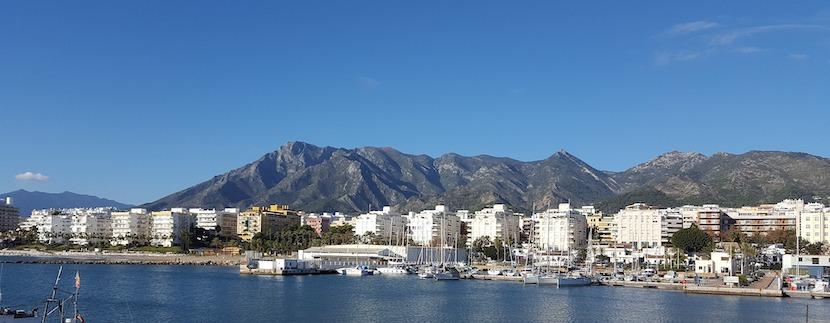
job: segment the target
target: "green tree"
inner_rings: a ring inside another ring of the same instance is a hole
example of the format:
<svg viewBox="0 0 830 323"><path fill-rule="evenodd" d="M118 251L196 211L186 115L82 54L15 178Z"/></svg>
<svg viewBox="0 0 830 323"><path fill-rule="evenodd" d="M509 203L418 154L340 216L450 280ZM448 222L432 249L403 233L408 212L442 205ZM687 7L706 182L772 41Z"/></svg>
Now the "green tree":
<svg viewBox="0 0 830 323"><path fill-rule="evenodd" d="M694 253L702 251L713 244L710 236L693 224L690 228L681 229L672 235L671 240L671 244L675 247L680 249L687 253Z"/></svg>
<svg viewBox="0 0 830 323"><path fill-rule="evenodd" d="M320 239L323 245L333 245L350 244L355 242L355 236L353 227L350 225L343 225L341 226L336 226L330 227L328 231L323 233Z"/></svg>
<svg viewBox="0 0 830 323"><path fill-rule="evenodd" d="M807 243L805 246L802 241L802 248L807 254L812 255L822 255L824 252L824 246L823 242Z"/></svg>

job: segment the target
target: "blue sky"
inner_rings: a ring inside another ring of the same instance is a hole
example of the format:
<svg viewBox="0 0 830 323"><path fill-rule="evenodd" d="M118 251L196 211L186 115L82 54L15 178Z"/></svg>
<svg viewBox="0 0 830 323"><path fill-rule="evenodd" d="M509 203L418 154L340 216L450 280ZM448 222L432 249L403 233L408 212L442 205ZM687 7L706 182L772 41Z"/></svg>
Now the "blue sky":
<svg viewBox="0 0 830 323"><path fill-rule="evenodd" d="M535 161L563 148L598 168L619 171L671 150L739 153L751 150L787 150L830 156L830 4L819 1L786 2L696 1L682 6L663 2L542 2L354 1L247 2L243 5L204 1L16 1L0 4L0 127L4 146L0 167L0 193L17 189L85 192L129 203L148 202L254 160L292 139L337 147L391 146L405 152L437 155L447 152L504 156Z"/></svg>

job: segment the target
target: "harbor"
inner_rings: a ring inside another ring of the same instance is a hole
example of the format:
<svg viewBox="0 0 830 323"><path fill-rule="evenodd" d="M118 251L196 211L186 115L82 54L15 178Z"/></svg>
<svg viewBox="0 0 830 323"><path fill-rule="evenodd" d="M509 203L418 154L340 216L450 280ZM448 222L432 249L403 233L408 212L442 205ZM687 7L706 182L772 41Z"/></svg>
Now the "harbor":
<svg viewBox="0 0 830 323"><path fill-rule="evenodd" d="M61 285L71 290L74 273L79 271L82 278L79 309L88 322L131 322L140 317L147 321L164 322L231 322L243 317L252 322L272 322L277 315L281 321L324 321L336 318L342 322L415 320L428 322L463 321L492 322L517 321L678 321L670 318L691 317L703 321L805 322L805 307L809 306L809 322L827 322L830 310L824 300L791 297L787 298L689 294L684 292L652 288L597 286L573 288L558 288L547 286L524 285L520 282L473 279L445 282L420 279L415 275L376 275L366 276L314 275L286 276L240 275L238 268L212 266L64 265L65 277ZM28 304L27 312L38 305L53 284L58 265L5 264L3 290L3 303ZM172 297L175 292L184 290L199 297ZM395 312L379 304L396 305Z"/></svg>

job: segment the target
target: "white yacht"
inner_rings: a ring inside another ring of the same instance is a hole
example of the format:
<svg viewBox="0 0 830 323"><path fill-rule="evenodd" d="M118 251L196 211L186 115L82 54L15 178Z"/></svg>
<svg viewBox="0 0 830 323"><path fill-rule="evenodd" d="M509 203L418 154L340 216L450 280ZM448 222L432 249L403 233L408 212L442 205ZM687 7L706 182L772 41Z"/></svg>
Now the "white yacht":
<svg viewBox="0 0 830 323"><path fill-rule="evenodd" d="M380 274L399 275L405 275L410 273L409 271L402 267L392 266L390 267L381 267L377 268L377 270Z"/></svg>
<svg viewBox="0 0 830 323"><path fill-rule="evenodd" d="M354 276L365 276L372 275L373 273L374 272L365 266L358 266L356 267L346 267L337 269L337 272L341 274L341 275Z"/></svg>

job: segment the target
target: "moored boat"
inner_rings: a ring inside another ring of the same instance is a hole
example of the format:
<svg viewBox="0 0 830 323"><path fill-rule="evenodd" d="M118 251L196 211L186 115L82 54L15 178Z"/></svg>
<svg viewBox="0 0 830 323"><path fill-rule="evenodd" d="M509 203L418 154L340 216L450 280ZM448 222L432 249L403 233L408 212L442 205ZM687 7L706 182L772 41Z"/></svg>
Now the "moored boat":
<svg viewBox="0 0 830 323"><path fill-rule="evenodd" d="M447 268L446 268L442 271L438 272L433 275L433 277L436 281L447 280L459 280L461 276L459 272L455 268L451 267Z"/></svg>
<svg viewBox="0 0 830 323"><path fill-rule="evenodd" d="M372 275L373 273L374 272L367 267L365 266L358 266L356 267L346 267L337 269L337 272L342 275L351 276L365 276Z"/></svg>
<svg viewBox="0 0 830 323"><path fill-rule="evenodd" d="M377 267L377 272L381 274L396 275L403 275L410 274L410 272L406 269L402 267L379 267L378 269Z"/></svg>
<svg viewBox="0 0 830 323"><path fill-rule="evenodd" d="M590 277L579 274L574 274L572 275L561 275L555 278L556 280L556 285L559 287L569 287L584 286L588 286L592 284L592 280Z"/></svg>

